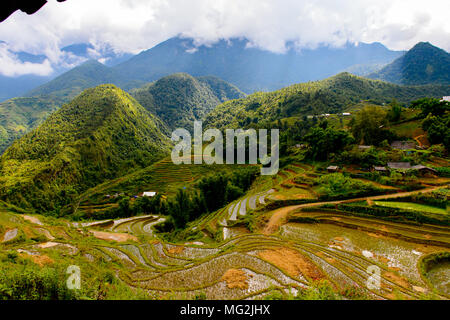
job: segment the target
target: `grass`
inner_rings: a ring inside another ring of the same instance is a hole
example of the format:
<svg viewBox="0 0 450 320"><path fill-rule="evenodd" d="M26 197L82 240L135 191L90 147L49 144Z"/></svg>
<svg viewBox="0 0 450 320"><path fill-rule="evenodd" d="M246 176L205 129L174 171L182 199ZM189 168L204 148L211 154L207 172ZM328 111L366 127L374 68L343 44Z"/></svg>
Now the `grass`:
<svg viewBox="0 0 450 320"><path fill-rule="evenodd" d="M403 209L417 211L431 213L447 215L449 213L444 209L431 206L425 205L409 202L400 202L380 201L373 202L377 205L387 207Z"/></svg>

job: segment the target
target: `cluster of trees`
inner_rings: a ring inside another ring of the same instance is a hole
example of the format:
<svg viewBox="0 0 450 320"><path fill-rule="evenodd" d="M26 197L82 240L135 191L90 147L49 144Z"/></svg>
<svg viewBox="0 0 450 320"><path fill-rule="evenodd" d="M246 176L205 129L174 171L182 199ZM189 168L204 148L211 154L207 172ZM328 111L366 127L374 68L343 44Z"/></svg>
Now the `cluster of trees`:
<svg viewBox="0 0 450 320"><path fill-rule="evenodd" d="M134 216L143 213L150 213L169 216L166 228L169 230L174 228L179 229L183 229L187 223L196 219L202 215L213 212L223 207L230 202L239 198L249 189L259 172L259 168L255 166L228 173L221 173L203 178L197 183L193 189L180 188L172 198L164 199L160 193L154 197L140 197L131 202L128 197L124 197L118 201L118 206L97 214L93 213L89 214L89 218L100 219L111 219Z"/></svg>
<svg viewBox="0 0 450 320"><path fill-rule="evenodd" d="M422 98L411 103L411 107L422 110L420 116L424 119L422 123L422 128L427 132L430 143L435 144L443 144L447 150L450 150L450 103L447 101L442 101L432 98Z"/></svg>
<svg viewBox="0 0 450 320"><path fill-rule="evenodd" d="M304 141L309 144L309 148L307 154L310 159L317 160L327 160L330 154L333 154L343 150L347 146L355 142L354 140L348 132L343 130L337 130L330 128L315 127L310 130L310 132L304 137Z"/></svg>
<svg viewBox="0 0 450 320"><path fill-rule="evenodd" d="M258 167L249 167L249 168L231 173L223 173L203 178L199 181L194 191L187 191L183 189L178 190L176 196L167 201L167 213L173 220L175 228L180 229L184 228L187 223L194 220L204 214L213 212L223 207L228 203L241 197L250 186L258 174Z"/></svg>
<svg viewBox="0 0 450 320"><path fill-rule="evenodd" d="M349 124L353 135L357 142L362 144L379 146L385 140L391 141L395 138L395 134L391 130L385 129L390 117L394 120L400 118L401 110L401 106L395 103L391 108L389 113L381 107L373 106L368 106L357 112Z"/></svg>
<svg viewBox="0 0 450 320"><path fill-rule="evenodd" d="M367 195L367 194L372 195L378 192L383 191L376 187L371 183L366 182L348 177L341 173L332 173L334 174L325 175L319 178L317 178L316 183L320 185L319 191L320 199L326 200L348 198Z"/></svg>

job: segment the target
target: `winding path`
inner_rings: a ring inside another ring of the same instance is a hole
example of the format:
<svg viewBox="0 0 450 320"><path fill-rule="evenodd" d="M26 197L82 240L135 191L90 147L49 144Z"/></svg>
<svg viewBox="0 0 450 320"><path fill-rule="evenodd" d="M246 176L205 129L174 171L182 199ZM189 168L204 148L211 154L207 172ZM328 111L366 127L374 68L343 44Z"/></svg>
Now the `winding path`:
<svg viewBox="0 0 450 320"><path fill-rule="evenodd" d="M374 196L356 198L352 199L341 200L310 203L285 207L275 210L262 232L267 235L276 232L286 219L289 213L300 208L306 208L320 206L330 204L339 204L356 202L363 201L368 201L389 199L393 199L401 197L405 197L422 193L428 193L442 188L444 186L437 186L423 189L409 192L403 192L391 194Z"/></svg>

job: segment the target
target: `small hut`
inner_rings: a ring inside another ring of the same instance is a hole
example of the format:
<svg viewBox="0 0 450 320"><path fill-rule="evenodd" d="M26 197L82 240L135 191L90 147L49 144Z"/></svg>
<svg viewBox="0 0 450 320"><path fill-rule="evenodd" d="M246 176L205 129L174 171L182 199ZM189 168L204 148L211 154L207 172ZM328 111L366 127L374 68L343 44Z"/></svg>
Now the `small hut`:
<svg viewBox="0 0 450 320"><path fill-rule="evenodd" d="M328 168L327 166L327 170L329 173L333 173L338 172L339 168L338 166L329 166Z"/></svg>

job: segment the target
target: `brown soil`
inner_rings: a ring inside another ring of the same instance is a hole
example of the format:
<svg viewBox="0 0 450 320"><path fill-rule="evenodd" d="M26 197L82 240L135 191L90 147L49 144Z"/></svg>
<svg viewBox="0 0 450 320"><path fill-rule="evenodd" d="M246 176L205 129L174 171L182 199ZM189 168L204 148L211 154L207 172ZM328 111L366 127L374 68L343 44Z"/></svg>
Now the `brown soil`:
<svg viewBox="0 0 450 320"><path fill-rule="evenodd" d="M280 226L286 222L288 213L292 210L292 207L286 207L279 209L275 210L271 217L270 217L269 221L263 231L263 233L267 235L276 232L279 228Z"/></svg>
<svg viewBox="0 0 450 320"><path fill-rule="evenodd" d="M54 260L49 257L50 256L44 255L39 255L35 256L31 256L32 261L42 267L45 265L54 263Z"/></svg>
<svg viewBox="0 0 450 320"><path fill-rule="evenodd" d="M292 277L296 277L302 275L310 279L314 280L320 280L325 278L324 273L311 261L306 257L298 252L292 249L286 248L280 248L276 249L270 250L265 250L258 253L259 257L273 264L283 270Z"/></svg>
<svg viewBox="0 0 450 320"><path fill-rule="evenodd" d="M246 290L248 287L247 277L244 271L240 269L228 269L222 277L221 280L226 282L227 283L227 287L231 289L236 288L244 290Z"/></svg>
<svg viewBox="0 0 450 320"><path fill-rule="evenodd" d="M367 232L368 235L375 238L382 238L383 236L379 234L375 233Z"/></svg>
<svg viewBox="0 0 450 320"><path fill-rule="evenodd" d="M24 258L31 259L34 263L40 265L38 266L43 267L44 265L53 264L54 262L55 261L48 256L46 255L30 255L26 253L20 253L19 255L23 257Z"/></svg>
<svg viewBox="0 0 450 320"><path fill-rule="evenodd" d="M176 247L171 247L173 248L168 249L168 253L171 254L180 254L184 251L185 247L183 246L174 246Z"/></svg>
<svg viewBox="0 0 450 320"><path fill-rule="evenodd" d="M396 273L390 272L385 272L383 275L385 278L389 280L402 287L407 288L409 287L409 282L404 278L395 274Z"/></svg>
<svg viewBox="0 0 450 320"><path fill-rule="evenodd" d="M99 231L94 230L90 230L90 231L96 238L109 241L126 242L130 240L138 242L138 238L134 236L129 234L123 233L114 233Z"/></svg>
<svg viewBox="0 0 450 320"><path fill-rule="evenodd" d="M379 261L385 264L389 263L390 260L383 256L379 256L378 259Z"/></svg>
<svg viewBox="0 0 450 320"><path fill-rule="evenodd" d="M415 137L414 139L418 142L419 146L424 147L426 147L430 146L430 143L428 139L427 140L427 135L423 134L420 135Z"/></svg>

